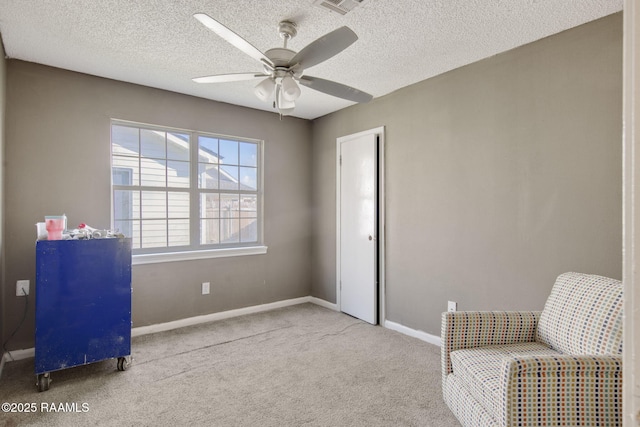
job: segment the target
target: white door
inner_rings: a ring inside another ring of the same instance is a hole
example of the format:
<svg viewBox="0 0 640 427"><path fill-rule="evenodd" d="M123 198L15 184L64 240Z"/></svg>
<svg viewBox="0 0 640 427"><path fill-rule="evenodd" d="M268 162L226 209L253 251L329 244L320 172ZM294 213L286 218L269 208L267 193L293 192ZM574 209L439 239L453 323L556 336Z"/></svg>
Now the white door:
<svg viewBox="0 0 640 427"><path fill-rule="evenodd" d="M337 217L339 221L339 247L338 272L340 283L340 307L341 311L370 323L377 324L377 298L378 294L377 279L377 158L377 135L373 133L364 133L338 139L339 155L339 211Z"/></svg>

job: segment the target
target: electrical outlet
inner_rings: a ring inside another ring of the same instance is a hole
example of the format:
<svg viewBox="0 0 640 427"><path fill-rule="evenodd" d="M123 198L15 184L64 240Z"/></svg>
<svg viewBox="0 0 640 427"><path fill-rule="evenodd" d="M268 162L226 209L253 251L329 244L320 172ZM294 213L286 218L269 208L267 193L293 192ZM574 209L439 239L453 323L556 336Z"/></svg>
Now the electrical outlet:
<svg viewBox="0 0 640 427"><path fill-rule="evenodd" d="M210 282L203 282L202 285L202 295L205 295L210 294Z"/></svg>
<svg viewBox="0 0 640 427"><path fill-rule="evenodd" d="M28 280L18 280L16 284L16 296L24 296L29 295L30 281Z"/></svg>
<svg viewBox="0 0 640 427"><path fill-rule="evenodd" d="M457 302L453 301L448 301L448 305L447 309L449 312L453 312L457 311Z"/></svg>

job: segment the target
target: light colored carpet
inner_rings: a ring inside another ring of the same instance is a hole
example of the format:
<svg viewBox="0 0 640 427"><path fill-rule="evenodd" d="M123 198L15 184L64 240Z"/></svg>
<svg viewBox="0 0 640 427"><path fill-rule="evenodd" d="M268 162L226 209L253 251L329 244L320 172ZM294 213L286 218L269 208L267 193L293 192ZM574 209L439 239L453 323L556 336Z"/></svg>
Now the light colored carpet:
<svg viewBox="0 0 640 427"><path fill-rule="evenodd" d="M440 348L421 341L312 304L296 306L134 338L132 343L133 363L126 372L118 372L114 360L53 372L51 390L40 393L36 391L33 359L7 363L0 381L0 402L36 404L36 413L0 413L0 426L139 426L143 425L212 426L460 426L441 399ZM66 413L42 412L42 403L49 405L75 404L78 412Z"/></svg>

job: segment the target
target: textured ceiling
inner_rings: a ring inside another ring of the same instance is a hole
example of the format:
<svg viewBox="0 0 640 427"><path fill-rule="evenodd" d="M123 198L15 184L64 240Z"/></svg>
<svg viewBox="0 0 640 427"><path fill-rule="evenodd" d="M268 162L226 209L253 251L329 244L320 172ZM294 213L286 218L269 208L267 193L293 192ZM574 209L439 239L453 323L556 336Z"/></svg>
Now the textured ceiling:
<svg viewBox="0 0 640 427"><path fill-rule="evenodd" d="M192 17L197 12L207 13L243 37L263 52L283 44L276 30L278 22L286 18L298 23L298 35L289 42L289 48L298 51L317 38L343 25L350 27L359 37L358 41L336 56L308 70L307 74L352 86L378 97L408 85L621 10L622 0L372 0L344 16L313 6L310 0L0 0L0 31L8 57L273 112L270 104L257 100L252 89L260 80L219 84L196 84L190 78L206 75L261 71L261 65L214 34ZM303 87L293 116L309 119L319 117L353 104Z"/></svg>

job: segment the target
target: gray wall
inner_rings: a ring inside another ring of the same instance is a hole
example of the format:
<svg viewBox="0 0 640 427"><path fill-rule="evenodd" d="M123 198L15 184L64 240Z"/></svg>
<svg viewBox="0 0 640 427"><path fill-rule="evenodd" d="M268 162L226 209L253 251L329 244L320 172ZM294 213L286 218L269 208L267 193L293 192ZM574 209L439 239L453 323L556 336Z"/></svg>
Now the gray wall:
<svg viewBox="0 0 640 427"><path fill-rule="evenodd" d="M366 105L358 105L311 122L286 117L284 123L268 113L13 60L7 61L6 84L0 84L0 99L7 97L5 136L0 142L5 147L4 194L4 237L0 231L0 250L4 247L2 335L4 341L22 318L23 300L15 296L15 280L34 279L34 224L47 214L66 212L71 224L83 222L100 227L109 226L109 118L114 118L265 139L265 237L269 250L266 255L136 266L133 272L133 321L139 326L309 295L335 302L335 138L363 130L386 125L387 319L439 336L440 315L449 299L459 302L459 309L541 309L556 275L572 270L621 278L621 82L622 14L617 14L405 88ZM27 319L8 349L33 347L33 294ZM200 282L211 281L212 295L200 296Z"/></svg>
<svg viewBox="0 0 640 427"><path fill-rule="evenodd" d="M335 303L335 154L337 137L384 125L386 129L386 295L387 319L435 335L440 334L440 316L450 299L458 302L458 310L541 309L556 276L569 270L621 278L622 218L621 200L622 64L622 19L619 13L410 86L365 105L357 105L313 121L313 185L312 295Z"/></svg>
<svg viewBox="0 0 640 427"><path fill-rule="evenodd" d="M263 255L133 266L133 327L310 295L310 153L310 121L290 118L280 122L275 114L235 106L9 59L7 71L6 168L6 253L4 329L4 339L22 318L23 301L15 296L15 281L21 279L35 280L35 223L43 220L43 215L66 213L71 226L83 222L99 228L110 226L110 118L115 118L265 140L264 175L264 232L268 253ZM26 322L9 345L9 349L33 347L34 318L33 314L34 296L30 295L30 310ZM206 296L199 294L202 281L211 281L211 294Z"/></svg>

